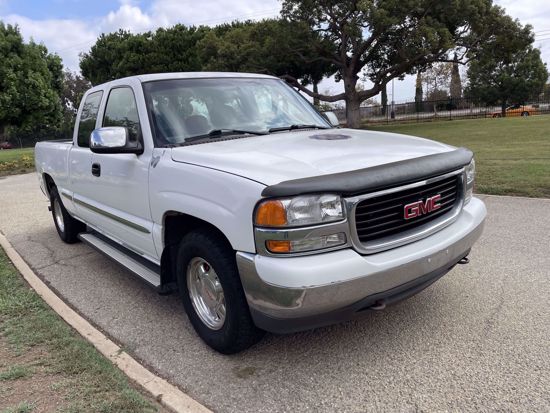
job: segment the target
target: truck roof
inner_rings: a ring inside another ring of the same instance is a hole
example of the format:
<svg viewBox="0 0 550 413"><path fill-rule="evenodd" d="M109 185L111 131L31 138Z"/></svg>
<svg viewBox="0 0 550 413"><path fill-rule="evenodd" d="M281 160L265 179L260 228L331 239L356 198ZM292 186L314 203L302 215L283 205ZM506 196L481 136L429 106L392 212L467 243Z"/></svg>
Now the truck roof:
<svg viewBox="0 0 550 413"><path fill-rule="evenodd" d="M173 73L166 73L152 74L138 75L137 77L141 82L145 82L157 80L176 79L210 78L236 78L234 77L243 78L276 78L268 75L260 74L247 73L229 72L175 72Z"/></svg>
<svg viewBox="0 0 550 413"><path fill-rule="evenodd" d="M277 79L276 77L268 75L261 74L230 72L174 72L172 73L168 73L146 74L131 76L106 82L102 84L94 86L92 89L100 89L111 83L117 83L127 81L131 79L136 79L141 82L147 82L160 80L181 79L213 78L262 78Z"/></svg>

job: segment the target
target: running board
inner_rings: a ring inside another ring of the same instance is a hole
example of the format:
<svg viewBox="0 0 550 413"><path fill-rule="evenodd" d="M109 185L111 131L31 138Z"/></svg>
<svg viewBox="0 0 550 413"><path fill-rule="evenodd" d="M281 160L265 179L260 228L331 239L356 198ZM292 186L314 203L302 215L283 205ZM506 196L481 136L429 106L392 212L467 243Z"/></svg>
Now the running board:
<svg viewBox="0 0 550 413"><path fill-rule="evenodd" d="M85 232L78 235L79 239L90 246L113 260L131 272L137 275L149 284L156 288L160 287L161 282L160 273L160 268L154 264L147 261L131 251L115 243L96 233Z"/></svg>

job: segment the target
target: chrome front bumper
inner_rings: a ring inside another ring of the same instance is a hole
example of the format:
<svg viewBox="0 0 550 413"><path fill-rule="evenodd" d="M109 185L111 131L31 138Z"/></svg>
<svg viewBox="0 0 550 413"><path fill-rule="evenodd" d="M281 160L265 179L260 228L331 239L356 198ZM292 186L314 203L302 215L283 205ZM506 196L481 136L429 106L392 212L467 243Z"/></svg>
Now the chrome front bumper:
<svg viewBox="0 0 550 413"><path fill-rule="evenodd" d="M418 241L380 253L363 256L352 249L347 249L315 255L290 258L269 257L241 252L237 252L237 262L243 286L254 321L260 328L279 333L303 330L351 318L375 299L380 301L386 297L408 297L407 292L418 292L446 273L462 258L469 253L472 246L481 235L487 210L481 200L474 198L463 209L456 221L438 232Z"/></svg>

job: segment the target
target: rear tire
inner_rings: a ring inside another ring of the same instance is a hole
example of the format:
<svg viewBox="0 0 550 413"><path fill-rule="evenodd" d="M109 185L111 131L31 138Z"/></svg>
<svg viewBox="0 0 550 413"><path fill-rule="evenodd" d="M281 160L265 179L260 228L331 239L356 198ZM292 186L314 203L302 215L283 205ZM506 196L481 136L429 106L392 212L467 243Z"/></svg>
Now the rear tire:
<svg viewBox="0 0 550 413"><path fill-rule="evenodd" d="M214 230L206 229L197 229L184 236L179 247L176 265L178 283L184 306L189 319L197 333L205 343L215 350L223 354L233 354L246 349L258 342L265 333L254 325L240 279L236 263L235 252L223 237ZM223 306L223 312L217 310Z"/></svg>
<svg viewBox="0 0 550 413"><path fill-rule="evenodd" d="M50 198L52 215L56 229L60 237L65 243L72 244L79 241L78 234L86 230L86 225L80 221L77 220L70 215L64 206L60 195L56 187L52 187L50 191Z"/></svg>
<svg viewBox="0 0 550 413"><path fill-rule="evenodd" d="M524 113L523 111L521 115L522 117L526 117L530 116L530 113L526 111Z"/></svg>

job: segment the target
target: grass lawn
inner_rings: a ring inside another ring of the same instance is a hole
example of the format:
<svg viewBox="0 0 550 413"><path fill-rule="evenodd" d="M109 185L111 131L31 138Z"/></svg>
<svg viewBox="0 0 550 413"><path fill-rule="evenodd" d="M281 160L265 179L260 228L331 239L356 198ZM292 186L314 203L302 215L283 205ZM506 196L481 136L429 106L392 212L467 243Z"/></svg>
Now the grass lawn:
<svg viewBox="0 0 550 413"><path fill-rule="evenodd" d="M30 172L34 171L34 148L24 148L22 149L18 149L0 150L0 176Z"/></svg>
<svg viewBox="0 0 550 413"><path fill-rule="evenodd" d="M418 123L414 124L400 124L377 126L367 126L367 129L385 131L419 136L432 139L456 146L464 146L475 152L477 171L476 192L480 193L500 195L512 195L550 198L550 116L542 115L524 118L484 119Z"/></svg>
<svg viewBox="0 0 550 413"><path fill-rule="evenodd" d="M126 376L75 332L43 302L41 298L26 284L0 248L0 412L30 412L34 411L61 412L74 412L133 413L166 411L154 401L148 399L130 385Z"/></svg>

